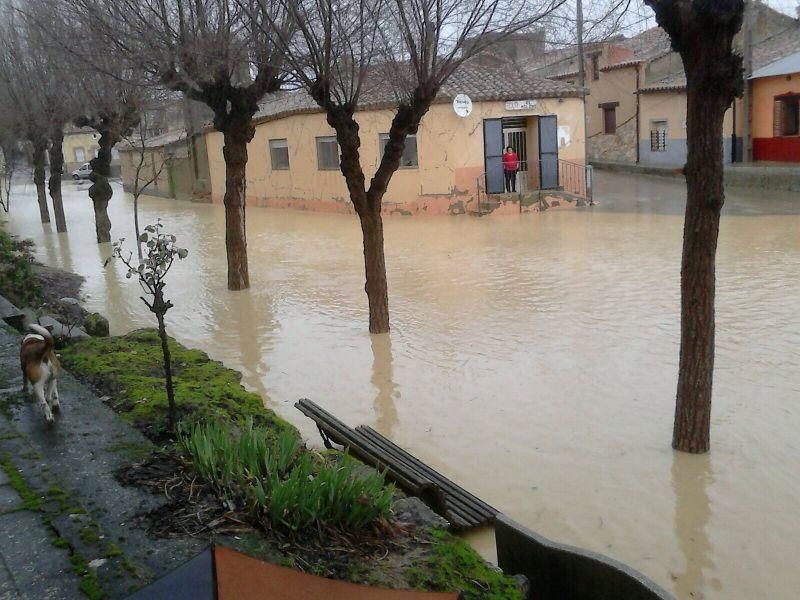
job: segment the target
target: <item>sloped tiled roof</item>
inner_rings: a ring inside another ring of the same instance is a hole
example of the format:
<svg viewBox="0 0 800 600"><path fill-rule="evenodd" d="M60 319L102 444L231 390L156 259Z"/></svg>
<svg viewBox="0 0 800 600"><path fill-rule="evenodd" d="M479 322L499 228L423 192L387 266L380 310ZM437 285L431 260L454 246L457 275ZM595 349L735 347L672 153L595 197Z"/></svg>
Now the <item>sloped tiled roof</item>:
<svg viewBox="0 0 800 600"><path fill-rule="evenodd" d="M670 74L658 80L640 88L639 92L642 93L676 91L684 90L686 86L686 79L683 70L679 72Z"/></svg>
<svg viewBox="0 0 800 600"><path fill-rule="evenodd" d="M754 72L778 60L791 55L800 51L800 25L787 29L754 45L752 52L752 68ZM647 93L652 92L679 91L685 89L686 85L685 74L681 71L666 76L641 88L640 92Z"/></svg>
<svg viewBox="0 0 800 600"><path fill-rule="evenodd" d="M800 52L796 52L766 65L754 71L750 78L751 79L774 76L785 75L796 73L800 73Z"/></svg>
<svg viewBox="0 0 800 600"><path fill-rule="evenodd" d="M753 70L759 69L779 59L800 51L800 25L787 29L753 46L752 64Z"/></svg>
<svg viewBox="0 0 800 600"><path fill-rule="evenodd" d="M531 99L557 97L583 97L584 89L574 85L549 79L533 77L519 72L510 65L501 68L469 63L460 67L441 89L436 101L441 103L450 102L457 94L466 94L475 102ZM257 123L281 118L295 114L322 112L322 110L304 90L284 91L269 95L260 103L260 109L253 118ZM360 110L390 107L396 105L396 91L389 85L377 85L365 88L359 106Z"/></svg>
<svg viewBox="0 0 800 600"><path fill-rule="evenodd" d="M656 26L646 30L630 38L619 41L618 44L633 51L634 59L642 61L647 61L661 56L671 51L671 43L668 34L660 27Z"/></svg>

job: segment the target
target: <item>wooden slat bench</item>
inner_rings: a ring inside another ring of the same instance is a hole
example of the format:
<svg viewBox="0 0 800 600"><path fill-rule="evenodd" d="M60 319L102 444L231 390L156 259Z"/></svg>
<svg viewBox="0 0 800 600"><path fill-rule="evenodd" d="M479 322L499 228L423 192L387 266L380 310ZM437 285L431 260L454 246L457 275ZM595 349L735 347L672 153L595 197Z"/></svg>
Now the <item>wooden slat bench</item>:
<svg viewBox="0 0 800 600"><path fill-rule="evenodd" d="M326 447L331 448L331 442L347 447L352 455L369 465L386 472L387 477L409 493L418 497L435 511L449 521L452 529L459 530L469 529L493 522L499 511L484 502L425 464L370 427L360 426L353 429L310 400L302 398L294 405L316 423Z"/></svg>

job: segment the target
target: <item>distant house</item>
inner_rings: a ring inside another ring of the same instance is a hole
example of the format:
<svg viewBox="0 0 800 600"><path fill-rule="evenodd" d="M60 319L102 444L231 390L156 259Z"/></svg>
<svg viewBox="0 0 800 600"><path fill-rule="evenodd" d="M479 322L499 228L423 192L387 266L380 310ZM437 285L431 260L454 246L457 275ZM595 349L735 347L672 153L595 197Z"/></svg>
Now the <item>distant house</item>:
<svg viewBox="0 0 800 600"><path fill-rule="evenodd" d="M63 143L64 165L65 176L69 176L73 171L78 169L85 163L95 158L99 149L99 134L94 130L88 127L80 128L74 126L65 130ZM113 148L112 153L111 172L112 176L120 176L120 157L118 148Z"/></svg>
<svg viewBox="0 0 800 600"><path fill-rule="evenodd" d="M417 135L408 138L400 169L394 174L384 199L385 210L410 214L456 214L464 212L480 191L491 193L503 193L503 175L501 157L504 146L513 145L522 163L518 179L520 190L564 187L570 178L584 179L584 122L583 89L567 83L527 76L513 70L475 62L462 66L442 89L436 101L422 121ZM334 132L321 109L305 92L282 92L268 97L255 117L256 133L248 148L247 181L247 203L253 205L341 212L353 212L346 185L339 168L339 149ZM394 114L392 90L371 89L356 115L362 142L360 152L368 179L377 168ZM222 202L225 186L222 135L209 128L206 133L213 202ZM462 117L455 113L452 100L461 93L471 98L471 112Z"/></svg>
<svg viewBox="0 0 800 600"><path fill-rule="evenodd" d="M130 142L123 141L119 145L121 157L121 174L124 190L129 192L134 189L137 170L139 167L139 186L152 179L152 183L146 188L145 194L159 197L209 201L209 184L208 157L205 146L205 137L202 131L205 123L210 117L210 110L200 103L180 98L174 98L153 104L146 109L144 123L146 127L144 144L138 137L138 130L130 138Z"/></svg>
<svg viewBox="0 0 800 600"><path fill-rule="evenodd" d="M657 26L630 38L617 37L601 43L586 44L584 49L587 121L587 153L589 161L625 162L661 166L682 166L686 159L686 82L679 54L672 52L668 35ZM759 2L750 2L752 29L752 64L756 70L775 60L800 50L800 22ZM755 87L749 112L753 127L753 148L743 148L743 126L746 110L741 100L736 100L725 117L723 136L724 160L728 162L757 158L755 148L759 148L758 154L764 161L763 142L756 143L756 121L773 110L774 98L769 98L769 110L762 107L766 98L755 94ZM537 76L544 76L567 82L577 82L577 55L571 47L547 53L538 61L530 63L525 71ZM740 33L734 44L741 50L743 42ZM782 142L768 142L774 146Z"/></svg>
<svg viewBox="0 0 800 600"><path fill-rule="evenodd" d="M800 163L800 43L798 51L771 62L755 70L750 77L751 92L753 101L752 126L753 148L753 159L757 161L783 161Z"/></svg>

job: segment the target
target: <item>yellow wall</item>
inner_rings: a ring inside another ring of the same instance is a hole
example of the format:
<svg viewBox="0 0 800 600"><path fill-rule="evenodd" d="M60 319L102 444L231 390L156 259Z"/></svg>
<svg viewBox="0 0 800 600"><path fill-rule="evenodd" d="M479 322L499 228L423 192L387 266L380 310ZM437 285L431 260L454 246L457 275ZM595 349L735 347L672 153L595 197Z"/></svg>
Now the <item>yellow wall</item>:
<svg viewBox="0 0 800 600"><path fill-rule="evenodd" d="M455 115L450 104L435 104L424 118L417 136L418 168L400 169L394 174L384 199L386 205L399 204L405 212L444 213L457 202L468 203L475 192L476 180L484 171L482 119L487 118L556 114L559 126L569 127L570 144L559 149L559 159L583 163L585 137L582 98L538 99L536 108L522 111L507 111L504 102L475 102L470 117L462 118ZM321 112L290 116L258 124L254 138L248 146L247 197L250 204L351 212L351 205L343 177L339 170L318 170L315 137L335 135ZM389 110L357 112L361 136L361 154L367 182L379 164L379 134L388 132L393 113ZM206 134L213 202L222 202L225 186L225 171L222 150L222 135L216 132ZM269 139L288 139L290 167L289 171L273 171L270 164Z"/></svg>
<svg viewBox="0 0 800 600"><path fill-rule="evenodd" d="M64 138L63 149L65 164L65 170L70 172L80 167L83 163L87 162L93 158L97 149L99 148L96 137L95 139L91 133L82 133L66 134ZM83 160L78 160L75 155L75 150L80 147L84 152L84 156Z"/></svg>
<svg viewBox="0 0 800 600"><path fill-rule="evenodd" d="M72 133L66 133L63 142L63 150L65 165L65 171L67 175L95 157L96 152L99 148L98 141L100 135L89 130ZM75 154L76 148L82 148L84 152L84 160L77 160ZM120 165L120 158L112 159L111 166L116 167Z"/></svg>
<svg viewBox="0 0 800 600"><path fill-rule="evenodd" d="M686 96L684 92L641 93L640 106L640 139L649 139L650 125L652 120L668 120L668 139L686 139ZM732 110L728 109L725 114L723 125L723 135L729 137L731 133L732 121ZM737 129L740 129L741 115L740 104L737 104Z"/></svg>
<svg viewBox="0 0 800 600"><path fill-rule="evenodd" d="M617 127L621 126L626 122L636 117L636 77L638 66L601 71L599 80L586 79L591 93L586 98L586 108L588 120L588 136L602 134L604 129L603 111L598 105L602 103L613 102L619 102L616 111L616 119Z"/></svg>
<svg viewBox="0 0 800 600"><path fill-rule="evenodd" d="M780 95L788 93L800 93L800 73L794 74L760 78L752 80L752 138L773 138L774 97Z"/></svg>

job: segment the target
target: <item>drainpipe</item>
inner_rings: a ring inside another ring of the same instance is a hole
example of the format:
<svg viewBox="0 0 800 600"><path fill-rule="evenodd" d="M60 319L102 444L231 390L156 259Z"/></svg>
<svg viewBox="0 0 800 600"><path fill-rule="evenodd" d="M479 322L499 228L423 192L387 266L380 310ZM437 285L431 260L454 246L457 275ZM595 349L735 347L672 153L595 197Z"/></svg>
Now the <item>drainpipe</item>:
<svg viewBox="0 0 800 600"><path fill-rule="evenodd" d="M640 164L640 95L639 91L640 87L640 65L637 65L636 70L636 138L635 142L636 156L636 164Z"/></svg>
<svg viewBox="0 0 800 600"><path fill-rule="evenodd" d="M736 149L736 100L734 99L732 103L732 122L731 145L731 163L737 162Z"/></svg>
<svg viewBox="0 0 800 600"><path fill-rule="evenodd" d="M742 100L743 104L742 127L742 137L743 143L742 162L752 162L751 122L751 103L750 82L749 78L752 73L752 7L750 2L745 2L745 9L743 27L743 53L744 83Z"/></svg>

